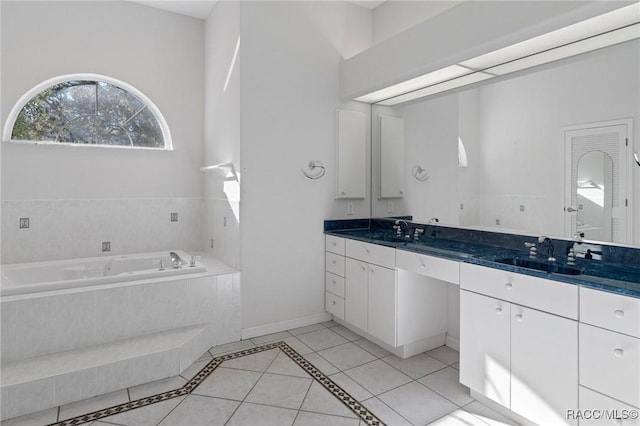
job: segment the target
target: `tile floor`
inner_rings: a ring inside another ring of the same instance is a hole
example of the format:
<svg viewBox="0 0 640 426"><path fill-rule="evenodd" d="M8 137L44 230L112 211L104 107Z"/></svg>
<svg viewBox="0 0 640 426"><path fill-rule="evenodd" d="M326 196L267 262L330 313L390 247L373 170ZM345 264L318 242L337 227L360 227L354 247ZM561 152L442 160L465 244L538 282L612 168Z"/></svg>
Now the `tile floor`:
<svg viewBox="0 0 640 426"><path fill-rule="evenodd" d="M470 397L469 390L458 382L458 352L445 346L403 360L334 322L327 322L212 348L179 376L130 388L3 422L3 426L44 425L181 387L215 357L279 341L286 343L389 426L456 425L476 426L516 424ZM90 424L96 426L120 425L125 426L153 425L168 426L226 425L230 426L309 425L364 426L364 422L279 349L271 349L224 362L190 394L103 418Z"/></svg>

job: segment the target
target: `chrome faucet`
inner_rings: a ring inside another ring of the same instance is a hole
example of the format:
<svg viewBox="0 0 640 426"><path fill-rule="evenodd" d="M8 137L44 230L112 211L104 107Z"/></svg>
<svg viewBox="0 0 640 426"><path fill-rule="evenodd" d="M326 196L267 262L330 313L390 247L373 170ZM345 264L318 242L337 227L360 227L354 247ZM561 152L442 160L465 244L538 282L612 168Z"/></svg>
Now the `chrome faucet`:
<svg viewBox="0 0 640 426"><path fill-rule="evenodd" d="M436 217L430 217L432 218L428 219L428 224L437 223L439 222L439 219Z"/></svg>
<svg viewBox="0 0 640 426"><path fill-rule="evenodd" d="M538 241L541 248L543 244L547 244L548 254L548 261L552 262L556 261L555 254L555 248L554 248L552 240L548 237L544 236L539 236Z"/></svg>
<svg viewBox="0 0 640 426"><path fill-rule="evenodd" d="M410 238L410 228L407 222L403 220L396 220L394 225L393 228L396 232L396 236L398 237L402 237L403 235L402 230L403 226L403 224L406 230L406 234L405 234L407 238Z"/></svg>
<svg viewBox="0 0 640 426"><path fill-rule="evenodd" d="M170 256L173 264L173 268L175 269L179 269L181 268L183 263L182 260L178 254L172 251L172 252L169 253Z"/></svg>

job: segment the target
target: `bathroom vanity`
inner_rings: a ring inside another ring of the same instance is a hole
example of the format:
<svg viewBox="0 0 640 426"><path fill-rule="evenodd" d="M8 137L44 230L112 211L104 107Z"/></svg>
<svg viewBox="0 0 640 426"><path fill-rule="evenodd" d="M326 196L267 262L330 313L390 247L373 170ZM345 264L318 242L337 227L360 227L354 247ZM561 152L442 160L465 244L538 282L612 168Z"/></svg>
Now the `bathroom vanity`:
<svg viewBox="0 0 640 426"><path fill-rule="evenodd" d="M637 249L604 250L603 260L624 259L618 264L578 258L577 265L568 265L564 255L575 242L556 240L558 260L554 262L530 258L524 243L528 237L414 224L425 230L418 233L393 230L389 220L370 220L368 228L336 230L336 223L325 224L326 286L326 308L338 322L379 344L403 358L444 344L447 330L447 286L459 285L460 309L460 382L469 387L474 398L496 403L518 420L542 424L602 424L603 418L583 418L584 409L612 410L607 415L620 417L615 424L640 424L633 415L640 407L640 272Z"/></svg>

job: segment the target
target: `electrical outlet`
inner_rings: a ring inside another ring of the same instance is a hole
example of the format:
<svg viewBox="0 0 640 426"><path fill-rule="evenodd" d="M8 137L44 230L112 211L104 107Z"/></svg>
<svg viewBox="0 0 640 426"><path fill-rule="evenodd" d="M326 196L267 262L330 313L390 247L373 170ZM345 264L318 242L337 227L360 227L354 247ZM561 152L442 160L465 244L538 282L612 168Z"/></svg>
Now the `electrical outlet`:
<svg viewBox="0 0 640 426"><path fill-rule="evenodd" d="M107 252L111 251L111 249L110 242L102 242L102 252Z"/></svg>
<svg viewBox="0 0 640 426"><path fill-rule="evenodd" d="M387 212L389 213L393 213L394 209L394 205L393 201L388 201Z"/></svg>
<svg viewBox="0 0 640 426"><path fill-rule="evenodd" d="M171 213L170 216L170 221L173 222L177 222L178 220L178 214L176 211L175 213Z"/></svg>
<svg viewBox="0 0 640 426"><path fill-rule="evenodd" d="M348 202L347 205L347 215L353 215L354 213L354 206L352 202Z"/></svg>
<svg viewBox="0 0 640 426"><path fill-rule="evenodd" d="M500 219L496 219L495 222L496 225L500 225Z"/></svg>
<svg viewBox="0 0 640 426"><path fill-rule="evenodd" d="M210 248L213 249L214 247L214 240L212 237L210 240Z"/></svg>
<svg viewBox="0 0 640 426"><path fill-rule="evenodd" d="M464 210L464 206L463 203L460 203L460 210Z"/></svg>
<svg viewBox="0 0 640 426"><path fill-rule="evenodd" d="M21 229L25 229L29 228L29 224L30 220L29 218L19 218L19 228Z"/></svg>
<svg viewBox="0 0 640 426"><path fill-rule="evenodd" d="M519 207L521 212L524 212L525 211L525 207L524 205L520 205Z"/></svg>
<svg viewBox="0 0 640 426"><path fill-rule="evenodd" d="M223 226L226 227L227 225L227 218L225 215L223 218Z"/></svg>

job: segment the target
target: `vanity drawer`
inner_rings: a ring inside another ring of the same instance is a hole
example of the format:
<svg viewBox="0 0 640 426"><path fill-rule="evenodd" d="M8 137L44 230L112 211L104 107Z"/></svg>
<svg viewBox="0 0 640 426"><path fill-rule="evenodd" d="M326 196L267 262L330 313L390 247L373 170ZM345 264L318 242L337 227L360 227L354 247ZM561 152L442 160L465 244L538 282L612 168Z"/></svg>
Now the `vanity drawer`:
<svg viewBox="0 0 640 426"><path fill-rule="evenodd" d="M459 262L449 260L413 252L401 250L396 250L396 264L397 268L449 282L459 284L460 278L460 267Z"/></svg>
<svg viewBox="0 0 640 426"><path fill-rule="evenodd" d="M587 410L611 410L616 412L620 415L624 415L624 412L628 413L632 410L638 409L626 404L579 385L579 408L584 412ZM609 419L599 418L595 416L589 419L585 418L580 419L579 425L588 425L601 426L605 425L618 426L640 426L640 418L632 419L633 418Z"/></svg>
<svg viewBox="0 0 640 426"><path fill-rule="evenodd" d="M333 236L334 235L325 235L325 249L330 252L341 255L345 256L345 238Z"/></svg>
<svg viewBox="0 0 640 426"><path fill-rule="evenodd" d="M396 267L395 260L395 248L362 242L357 240L347 239L346 242L346 256L352 258L366 262L394 269Z"/></svg>
<svg viewBox="0 0 640 426"><path fill-rule="evenodd" d="M339 276L344 277L345 273L345 257L341 256L334 253L326 252L325 255L326 256L325 261L325 267L327 271Z"/></svg>
<svg viewBox="0 0 640 426"><path fill-rule="evenodd" d="M586 323L629 335L640 338L640 298L634 298L627 296L604 292L599 290L584 288L580 288L580 321Z"/></svg>
<svg viewBox="0 0 640 426"><path fill-rule="evenodd" d="M325 307L326 311L339 318L344 320L344 299L333 294L327 291L325 294Z"/></svg>
<svg viewBox="0 0 640 426"><path fill-rule="evenodd" d="M326 271L325 276L325 289L329 292L340 297L344 298L344 278Z"/></svg>
<svg viewBox="0 0 640 426"><path fill-rule="evenodd" d="M576 320L578 319L578 286L560 282L472 264L460 263L460 282L461 288L487 295L536 309Z"/></svg>
<svg viewBox="0 0 640 426"><path fill-rule="evenodd" d="M580 323L579 330L580 384L612 397L635 407L640 407L640 339Z"/></svg>

